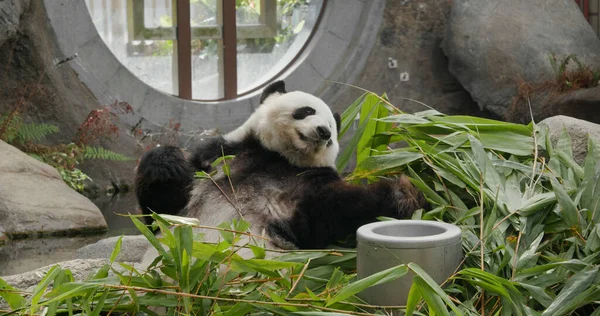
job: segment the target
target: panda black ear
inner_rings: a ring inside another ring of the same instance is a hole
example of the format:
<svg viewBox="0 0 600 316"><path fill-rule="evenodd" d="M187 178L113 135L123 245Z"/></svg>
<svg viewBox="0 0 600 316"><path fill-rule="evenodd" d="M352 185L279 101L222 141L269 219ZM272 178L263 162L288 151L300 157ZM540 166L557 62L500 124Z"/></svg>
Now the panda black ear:
<svg viewBox="0 0 600 316"><path fill-rule="evenodd" d="M336 112L335 114L334 112L334 117L336 124L337 133L339 134L340 133L341 125L341 118L340 114Z"/></svg>
<svg viewBox="0 0 600 316"><path fill-rule="evenodd" d="M284 94L286 93L284 81L280 80L272 83L265 88L260 98L260 104L262 104L266 98L275 93Z"/></svg>

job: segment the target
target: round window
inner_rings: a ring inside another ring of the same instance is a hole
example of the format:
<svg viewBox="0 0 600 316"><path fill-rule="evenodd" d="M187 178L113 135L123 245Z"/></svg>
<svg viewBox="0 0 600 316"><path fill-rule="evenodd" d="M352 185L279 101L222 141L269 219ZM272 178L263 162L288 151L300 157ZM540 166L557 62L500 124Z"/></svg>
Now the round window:
<svg viewBox="0 0 600 316"><path fill-rule="evenodd" d="M186 99L213 101L232 99L245 95L261 87L288 67L304 49L317 25L324 7L326 0L150 0L86 0L86 4L99 34L118 60L142 81L156 89Z"/></svg>

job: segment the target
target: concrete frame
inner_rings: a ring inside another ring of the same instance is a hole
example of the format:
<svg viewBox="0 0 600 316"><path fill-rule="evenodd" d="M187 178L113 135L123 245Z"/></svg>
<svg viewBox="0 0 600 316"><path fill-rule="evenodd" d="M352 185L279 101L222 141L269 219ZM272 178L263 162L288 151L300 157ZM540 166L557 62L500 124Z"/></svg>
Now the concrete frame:
<svg viewBox="0 0 600 316"><path fill-rule="evenodd" d="M143 82L123 66L116 58L100 37L91 19L84 0L43 0L49 18L49 22L55 33L62 56L54 56L59 60L77 54L70 64L81 80L88 87L101 103L110 104L116 100L131 103L136 115L127 119L126 123L132 126L138 122L142 116L145 120L143 126L145 130L158 128L173 120L181 123L181 131L189 135L216 128L221 132L227 132L242 124L258 105L259 91L233 100L214 102L201 102L184 100L158 91ZM323 18L307 48L291 67L277 79L284 79L289 91L299 90L314 94L322 98L337 111L343 111L346 105L338 105L334 102L350 88L326 80L352 84L363 69L367 58L377 37L385 5L385 0L329 0Z"/></svg>

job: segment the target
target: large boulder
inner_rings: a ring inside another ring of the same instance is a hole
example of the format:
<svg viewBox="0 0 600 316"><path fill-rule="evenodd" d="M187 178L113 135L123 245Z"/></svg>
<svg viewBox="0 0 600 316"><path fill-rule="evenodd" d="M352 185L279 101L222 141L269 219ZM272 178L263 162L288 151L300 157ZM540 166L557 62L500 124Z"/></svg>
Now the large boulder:
<svg viewBox="0 0 600 316"><path fill-rule="evenodd" d="M600 125L571 117L559 115L545 119L538 124L540 126L547 126L551 142L555 144L564 131L568 133L571 139L571 143L573 152L573 157L576 162L582 165L588 153L588 139L594 141L596 145L600 145Z"/></svg>
<svg viewBox="0 0 600 316"><path fill-rule="evenodd" d="M107 225L103 216L98 208L89 200L66 185L56 169L31 157L5 142L0 141L0 201L0 240L33 235L59 234L66 233L96 231L103 231L107 229Z"/></svg>
<svg viewBox="0 0 600 316"><path fill-rule="evenodd" d="M502 1L488 0L453 0L451 14L442 46L449 59L449 68L482 109L488 110L499 116L504 116L519 92L518 86L527 83L539 84L553 80L557 75L549 59L550 54L554 54L559 61L572 53L584 64L594 69L600 69L600 41L574 1L564 0L506 0ZM534 110L534 119L539 120L557 113L548 110L544 113L542 105L530 104ZM516 120L530 120L528 106L525 105L527 115L512 116ZM544 102L545 98L541 97L533 101ZM552 96L553 102L561 97Z"/></svg>
<svg viewBox="0 0 600 316"><path fill-rule="evenodd" d="M140 262L150 245L147 239L142 235L137 235L135 236L123 236L120 253L116 258L116 262ZM77 259L109 259L115 247L117 240L121 237L117 236L100 240L96 243L87 245L81 248L74 254Z"/></svg>

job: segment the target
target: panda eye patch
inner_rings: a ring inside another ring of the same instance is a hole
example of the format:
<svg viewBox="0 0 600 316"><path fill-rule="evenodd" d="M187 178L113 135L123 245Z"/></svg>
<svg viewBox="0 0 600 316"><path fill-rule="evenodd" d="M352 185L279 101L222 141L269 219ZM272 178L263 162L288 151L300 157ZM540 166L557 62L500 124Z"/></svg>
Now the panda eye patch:
<svg viewBox="0 0 600 316"><path fill-rule="evenodd" d="M296 109L292 115L292 117L296 120L301 120L307 117L308 116L315 115L316 111L312 108L307 106L305 107L303 107Z"/></svg>

